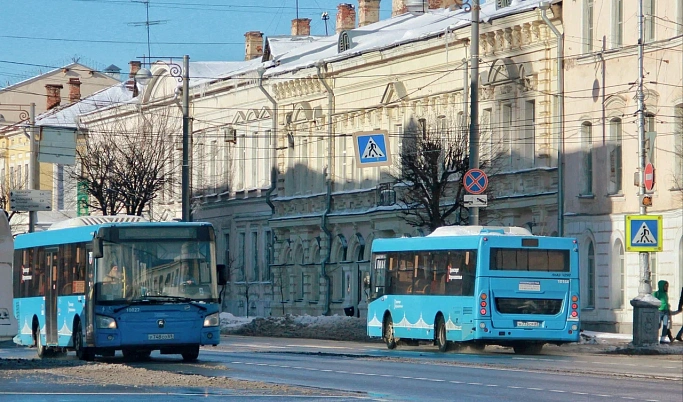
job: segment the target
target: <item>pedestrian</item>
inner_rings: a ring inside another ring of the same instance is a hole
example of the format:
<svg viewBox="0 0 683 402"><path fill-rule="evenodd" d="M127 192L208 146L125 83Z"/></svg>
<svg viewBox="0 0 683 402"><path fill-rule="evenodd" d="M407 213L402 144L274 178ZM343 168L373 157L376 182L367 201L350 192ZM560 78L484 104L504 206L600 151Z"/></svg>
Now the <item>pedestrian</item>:
<svg viewBox="0 0 683 402"><path fill-rule="evenodd" d="M653 293L654 297L660 300L659 313L659 320L662 330L660 341L661 344L668 344L673 340L669 338L670 334L670 330L669 325L671 321L671 314L668 296L669 283L665 280L660 280L658 283L658 290Z"/></svg>
<svg viewBox="0 0 683 402"><path fill-rule="evenodd" d="M677 309L677 313L681 313L683 310L683 286L681 289L681 293L678 304ZM678 341L683 342L683 324L674 339Z"/></svg>

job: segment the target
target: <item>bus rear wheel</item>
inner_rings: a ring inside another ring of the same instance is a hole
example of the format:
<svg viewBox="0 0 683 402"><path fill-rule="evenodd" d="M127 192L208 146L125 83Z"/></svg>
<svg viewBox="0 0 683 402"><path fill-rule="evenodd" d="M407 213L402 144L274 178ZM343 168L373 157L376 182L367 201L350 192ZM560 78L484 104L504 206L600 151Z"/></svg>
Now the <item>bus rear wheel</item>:
<svg viewBox="0 0 683 402"><path fill-rule="evenodd" d="M537 355L541 353L543 347L543 343L521 343L513 345L513 349L516 354Z"/></svg>
<svg viewBox="0 0 683 402"><path fill-rule="evenodd" d="M43 344L41 337L40 331L41 330L38 329L34 330L34 337L36 344L36 348L38 357L42 359L43 358L47 357L48 351L47 353L47 349Z"/></svg>
<svg viewBox="0 0 683 402"><path fill-rule="evenodd" d="M396 340L394 336L393 327L393 321L390 316L384 319L383 330L383 337L388 349L392 350L396 348L397 344Z"/></svg>
<svg viewBox="0 0 683 402"><path fill-rule="evenodd" d="M447 339L445 323L443 317L439 316L436 322L436 331L435 329L436 337L436 343L440 352L447 352L450 348L451 343Z"/></svg>
<svg viewBox="0 0 683 402"><path fill-rule="evenodd" d="M188 347L186 350L181 353L182 356L184 361L193 361L197 360L199 353L199 349L200 349L199 345L195 345L195 346Z"/></svg>

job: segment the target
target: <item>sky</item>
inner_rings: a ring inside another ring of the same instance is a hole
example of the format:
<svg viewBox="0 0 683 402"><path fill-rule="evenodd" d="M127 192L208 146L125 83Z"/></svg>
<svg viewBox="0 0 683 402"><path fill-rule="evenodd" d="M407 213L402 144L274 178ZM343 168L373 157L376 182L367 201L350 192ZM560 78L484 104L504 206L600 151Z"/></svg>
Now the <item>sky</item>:
<svg viewBox="0 0 683 402"><path fill-rule="evenodd" d="M192 61L239 61L244 59L244 34L249 31L261 31L266 36L289 35L291 31L291 19L297 18L311 18L311 35L325 35L325 22L320 18L323 12L329 12L328 33L334 34L338 3L350 3L357 7L357 0L94 0L13 0L2 2L0 9L0 88L69 64L75 60L99 71L113 64L119 67L122 73L128 73L130 60L140 60L149 55L154 59L182 58L186 53ZM380 19L388 19L391 14L391 0L381 0ZM147 16L146 1L149 1L149 32L150 44L148 53L146 20Z"/></svg>

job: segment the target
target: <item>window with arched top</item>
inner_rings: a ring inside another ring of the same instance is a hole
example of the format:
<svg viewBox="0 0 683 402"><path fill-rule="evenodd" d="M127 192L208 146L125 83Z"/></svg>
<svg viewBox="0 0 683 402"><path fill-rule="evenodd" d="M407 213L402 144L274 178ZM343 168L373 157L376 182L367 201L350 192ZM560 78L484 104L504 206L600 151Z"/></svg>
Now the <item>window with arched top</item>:
<svg viewBox="0 0 683 402"><path fill-rule="evenodd" d="M675 187L679 189L683 189L683 104L680 104L675 107L674 116L674 173ZM679 9L683 9L683 2L679 5Z"/></svg>
<svg viewBox="0 0 683 402"><path fill-rule="evenodd" d="M593 242L592 240L588 240L588 245L586 249L586 266L584 282L584 289L585 293L582 298L584 306L584 308L595 308L595 300L596 280L595 276L596 272L595 263L595 252Z"/></svg>

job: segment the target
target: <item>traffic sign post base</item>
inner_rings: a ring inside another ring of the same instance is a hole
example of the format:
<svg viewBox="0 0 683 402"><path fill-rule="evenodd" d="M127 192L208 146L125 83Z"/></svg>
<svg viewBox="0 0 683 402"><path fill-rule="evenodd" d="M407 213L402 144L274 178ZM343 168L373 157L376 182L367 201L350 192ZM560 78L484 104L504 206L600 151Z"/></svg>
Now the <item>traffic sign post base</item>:
<svg viewBox="0 0 683 402"><path fill-rule="evenodd" d="M647 297L633 299L629 302L633 307L633 340L632 342L634 346L645 346L659 343L659 315L658 310L660 301L655 298L651 295L646 295Z"/></svg>

